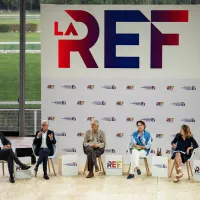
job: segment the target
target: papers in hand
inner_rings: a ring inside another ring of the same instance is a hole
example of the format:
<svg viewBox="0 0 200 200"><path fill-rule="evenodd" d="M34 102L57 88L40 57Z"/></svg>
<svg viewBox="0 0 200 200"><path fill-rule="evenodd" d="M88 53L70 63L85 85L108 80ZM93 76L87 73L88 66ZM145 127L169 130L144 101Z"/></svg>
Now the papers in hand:
<svg viewBox="0 0 200 200"><path fill-rule="evenodd" d="M132 145L128 148L133 149L141 150L142 149L134 146L136 145Z"/></svg>

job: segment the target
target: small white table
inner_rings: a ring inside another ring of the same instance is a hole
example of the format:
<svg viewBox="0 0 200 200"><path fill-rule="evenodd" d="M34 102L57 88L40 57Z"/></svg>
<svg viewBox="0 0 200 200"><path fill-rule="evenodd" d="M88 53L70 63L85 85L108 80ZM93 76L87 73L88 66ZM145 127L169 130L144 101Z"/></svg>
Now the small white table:
<svg viewBox="0 0 200 200"><path fill-rule="evenodd" d="M171 168L171 159L169 157L161 156L152 156L152 176L157 177L169 177L169 172Z"/></svg>
<svg viewBox="0 0 200 200"><path fill-rule="evenodd" d="M59 156L58 164L59 174L61 174L63 176L77 176L78 174L78 155L74 154L76 155L65 155Z"/></svg>
<svg viewBox="0 0 200 200"><path fill-rule="evenodd" d="M193 168L193 180L200 182L200 160L194 160L193 165L194 163Z"/></svg>
<svg viewBox="0 0 200 200"><path fill-rule="evenodd" d="M21 170L19 166L15 164L14 167L15 178L18 179L31 179L32 177L30 168L29 170ZM19 159L22 163L28 165L26 166L31 166L31 157L19 157Z"/></svg>

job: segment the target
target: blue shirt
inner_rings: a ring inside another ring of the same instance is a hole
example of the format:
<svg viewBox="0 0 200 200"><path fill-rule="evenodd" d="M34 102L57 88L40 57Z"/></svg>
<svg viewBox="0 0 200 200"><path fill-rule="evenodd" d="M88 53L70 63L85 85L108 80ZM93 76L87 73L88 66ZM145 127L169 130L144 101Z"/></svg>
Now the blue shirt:
<svg viewBox="0 0 200 200"><path fill-rule="evenodd" d="M140 137L139 131L136 131L132 133L131 137L131 141L129 145L129 148L131 148L131 146L136 145L144 146L146 149L144 150L148 153L145 155L148 155L152 144L152 141L151 134L145 130L144 131Z"/></svg>

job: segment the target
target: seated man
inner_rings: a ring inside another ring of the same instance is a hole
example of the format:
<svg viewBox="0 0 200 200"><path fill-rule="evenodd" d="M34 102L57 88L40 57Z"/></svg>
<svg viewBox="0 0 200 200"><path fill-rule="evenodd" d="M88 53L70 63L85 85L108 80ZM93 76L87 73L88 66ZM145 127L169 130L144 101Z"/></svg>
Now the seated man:
<svg viewBox="0 0 200 200"><path fill-rule="evenodd" d="M21 162L17 157L13 151L11 147L11 143L1 132L0 134L0 160L3 160L7 161L8 165L8 168L10 176L9 180L12 184L13 183L15 182L14 177L13 175L14 171L13 161L15 161L16 164L19 165L22 170L26 170L30 168L32 166L28 166L22 163Z"/></svg>
<svg viewBox="0 0 200 200"><path fill-rule="evenodd" d="M86 131L84 138L84 145L83 143L84 153L87 155L88 169L89 172L86 178L91 178L94 176L93 169L95 165L95 171L98 172L99 170L96 160L97 157L101 156L104 152L106 140L105 135L103 131L99 129L99 122L96 120L95 120L91 122L91 130Z"/></svg>
<svg viewBox="0 0 200 200"><path fill-rule="evenodd" d="M35 177L37 174L38 168L41 163L43 162L43 168L44 174L43 178L47 180L49 179L48 175L47 174L47 168L48 156L50 156L54 154L53 145L57 144L56 143L56 140L54 136L54 132L50 130L48 130L48 121L44 120L43 120L41 124L41 130L36 132L36 134L33 144L36 145L35 152L36 155L39 156L35 168L34 167L35 173Z"/></svg>

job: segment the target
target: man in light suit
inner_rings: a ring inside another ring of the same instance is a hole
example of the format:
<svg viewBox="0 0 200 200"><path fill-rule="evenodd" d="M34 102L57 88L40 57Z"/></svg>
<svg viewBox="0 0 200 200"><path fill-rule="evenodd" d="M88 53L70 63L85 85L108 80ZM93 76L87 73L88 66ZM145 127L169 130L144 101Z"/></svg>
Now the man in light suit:
<svg viewBox="0 0 200 200"><path fill-rule="evenodd" d="M32 166L28 166L22 163L21 162L18 158L13 151L11 147L11 143L1 132L0 135L0 160L4 160L7 161L8 165L8 168L10 176L9 181L12 183L16 182L15 181L13 174L14 172L14 162L13 162L14 160L16 164L19 165L22 170L27 170Z"/></svg>
<svg viewBox="0 0 200 200"><path fill-rule="evenodd" d="M54 134L54 132L48 129L48 122L47 120L43 120L41 124L41 130L37 131L34 139L33 143L36 147L35 150L35 154L39 157L37 161L37 163L34 169L35 171L35 175L36 177L38 170L39 166L43 161L43 168L44 174L43 178L47 180L49 179L47 172L47 168L48 156L50 156L54 154L53 144L54 145L56 144L56 140Z"/></svg>
<svg viewBox="0 0 200 200"><path fill-rule="evenodd" d="M88 168L89 173L88 174L86 177L87 178L91 178L94 176L93 169L95 166L95 171L98 172L99 170L96 160L96 158L100 156L104 153L106 141L105 134L102 130L99 129L99 123L97 120L93 120L91 123L91 130L86 131L86 133L84 137L84 142L83 146L84 152L87 156Z"/></svg>

